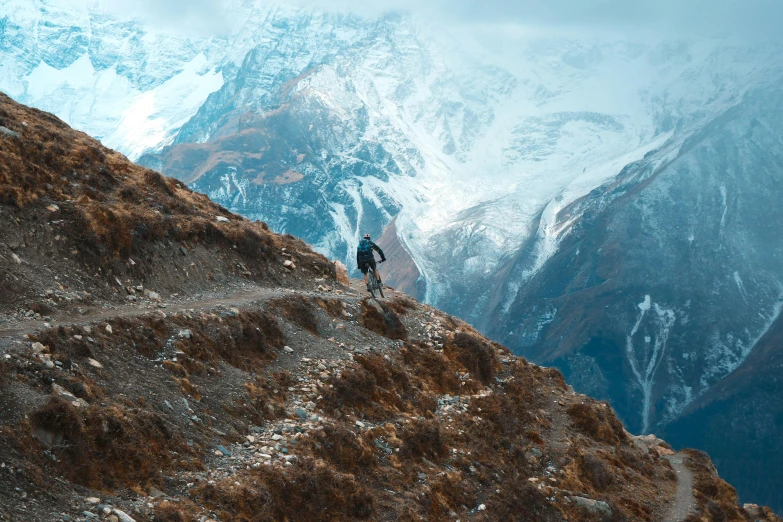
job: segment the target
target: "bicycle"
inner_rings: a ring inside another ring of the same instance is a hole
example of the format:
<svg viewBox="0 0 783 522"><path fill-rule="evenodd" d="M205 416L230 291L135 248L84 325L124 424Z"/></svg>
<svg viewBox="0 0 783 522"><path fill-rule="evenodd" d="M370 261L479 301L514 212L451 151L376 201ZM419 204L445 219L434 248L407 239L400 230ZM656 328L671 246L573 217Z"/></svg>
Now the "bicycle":
<svg viewBox="0 0 783 522"><path fill-rule="evenodd" d="M377 298L376 295L376 290L380 295L381 298L385 297L382 290L383 285L381 281L376 278L374 270L371 267L368 271L368 284L370 292L373 298Z"/></svg>

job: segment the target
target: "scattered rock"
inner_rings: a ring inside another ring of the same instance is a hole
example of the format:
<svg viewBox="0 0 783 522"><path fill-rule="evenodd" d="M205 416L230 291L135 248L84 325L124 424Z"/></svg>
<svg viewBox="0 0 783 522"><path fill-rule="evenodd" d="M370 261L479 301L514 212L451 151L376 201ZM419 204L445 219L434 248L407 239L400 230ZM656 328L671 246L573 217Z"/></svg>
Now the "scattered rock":
<svg viewBox="0 0 783 522"><path fill-rule="evenodd" d="M543 452L537 448L533 448L532 447L531 452L535 457L540 458L543 456Z"/></svg>
<svg viewBox="0 0 783 522"><path fill-rule="evenodd" d="M0 126L0 134L10 137L19 137L19 134L3 126Z"/></svg>
<svg viewBox="0 0 783 522"><path fill-rule="evenodd" d="M295 351L289 346L284 346L283 350L287 353L292 353Z"/></svg>
<svg viewBox="0 0 783 522"><path fill-rule="evenodd" d="M53 204L46 207L47 209L48 210L53 213L58 211L60 210L58 206Z"/></svg>
<svg viewBox="0 0 783 522"><path fill-rule="evenodd" d="M96 497L87 497L86 499L85 497L85 502L92 504L100 504L100 499Z"/></svg>
<svg viewBox="0 0 783 522"><path fill-rule="evenodd" d="M220 445L219 444L216 448L218 452L224 456L229 457L231 456L231 454L224 446Z"/></svg>
<svg viewBox="0 0 783 522"><path fill-rule="evenodd" d="M105 328L105 331L110 334L113 334L113 330L110 324L107 324Z"/></svg>
<svg viewBox="0 0 783 522"><path fill-rule="evenodd" d="M610 506L605 502L578 496L573 496L571 499L573 503L591 514L602 516L611 516L612 512Z"/></svg>
<svg viewBox="0 0 783 522"><path fill-rule="evenodd" d="M179 331L178 335L180 338L189 339L192 337L192 333L190 329L184 329Z"/></svg>
<svg viewBox="0 0 783 522"><path fill-rule="evenodd" d="M179 249L180 253L184 256L187 256L188 252L188 251L184 246L180 246Z"/></svg>
<svg viewBox="0 0 783 522"><path fill-rule="evenodd" d="M34 342L33 344L32 342L32 348L35 352L40 353L45 352L46 348L42 343L38 342Z"/></svg>
<svg viewBox="0 0 783 522"><path fill-rule="evenodd" d="M17 264L21 264L22 262L18 255L16 253L12 253L11 257Z"/></svg>
<svg viewBox="0 0 783 522"><path fill-rule="evenodd" d="M145 297L153 301L161 301L162 299L159 293L146 289L144 292Z"/></svg>
<svg viewBox="0 0 783 522"><path fill-rule="evenodd" d="M296 265L290 260L285 260L283 263L283 267L291 271L293 271L296 267Z"/></svg>
<svg viewBox="0 0 783 522"><path fill-rule="evenodd" d="M124 512L116 508L112 509L112 513L118 517L119 521L120 522L136 522L135 520Z"/></svg>
<svg viewBox="0 0 783 522"><path fill-rule="evenodd" d="M98 361L94 359L90 358L89 357L87 361L89 365L95 368L102 369L103 367L103 365Z"/></svg>
<svg viewBox="0 0 783 522"><path fill-rule="evenodd" d="M223 216L217 216L215 219L218 222L227 223L231 222L229 221L231 220Z"/></svg>

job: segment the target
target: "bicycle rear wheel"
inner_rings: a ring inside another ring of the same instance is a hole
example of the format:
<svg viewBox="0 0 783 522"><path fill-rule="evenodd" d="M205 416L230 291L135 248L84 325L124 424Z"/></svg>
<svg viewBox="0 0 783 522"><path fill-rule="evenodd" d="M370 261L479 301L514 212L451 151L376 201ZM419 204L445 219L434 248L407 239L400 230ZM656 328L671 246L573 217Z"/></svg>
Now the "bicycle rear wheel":
<svg viewBox="0 0 783 522"><path fill-rule="evenodd" d="M377 280L371 268L368 273L368 282L369 282L368 286L371 294L374 299L376 296Z"/></svg>
<svg viewBox="0 0 783 522"><path fill-rule="evenodd" d="M383 293L383 286L382 282L381 282L376 279L376 283L378 292L382 298L385 297Z"/></svg>

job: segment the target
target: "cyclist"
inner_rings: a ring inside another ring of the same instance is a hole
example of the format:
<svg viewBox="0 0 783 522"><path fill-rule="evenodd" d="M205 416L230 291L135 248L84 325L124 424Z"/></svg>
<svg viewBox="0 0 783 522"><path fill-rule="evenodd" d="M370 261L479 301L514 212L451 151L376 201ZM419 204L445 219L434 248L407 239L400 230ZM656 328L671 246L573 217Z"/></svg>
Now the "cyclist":
<svg viewBox="0 0 783 522"><path fill-rule="evenodd" d="M371 267L380 285L382 284L380 276L378 272L376 262L373 251L377 251L381 257L380 263L385 262L386 258L382 250L373 242L372 242L369 234L365 234L364 239L360 241L357 250L357 263L358 267L362 272L364 276L364 280L367 286L368 291L370 291L368 279L368 271Z"/></svg>

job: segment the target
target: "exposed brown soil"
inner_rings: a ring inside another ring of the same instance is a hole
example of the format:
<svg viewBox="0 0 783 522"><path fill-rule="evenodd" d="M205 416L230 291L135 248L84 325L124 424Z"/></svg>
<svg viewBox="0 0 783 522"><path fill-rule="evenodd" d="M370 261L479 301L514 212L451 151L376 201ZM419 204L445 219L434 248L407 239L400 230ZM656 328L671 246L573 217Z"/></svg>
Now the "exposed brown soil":
<svg viewBox="0 0 783 522"><path fill-rule="evenodd" d="M628 436L609 406L573 392L557 371L533 365L483 337L467 324L388 289L389 300L365 299L359 282L352 289L336 283L332 264L295 239L276 236L259 223L250 223L215 206L172 181L135 166L51 117L0 98L0 123L19 132L20 138L0 138L1 212L17 225L0 231L8 264L2 273L6 301L0 309L0 520L34 521L112 519L102 508L119 509L137 521L457 520L584 521L661 520L677 495L677 477L666 458L668 449L659 439ZM733 489L716 477L707 457L693 452L687 460L695 480L698 520L778 520L768 510L739 507ZM294 257L297 269L285 269L282 261Z"/></svg>

